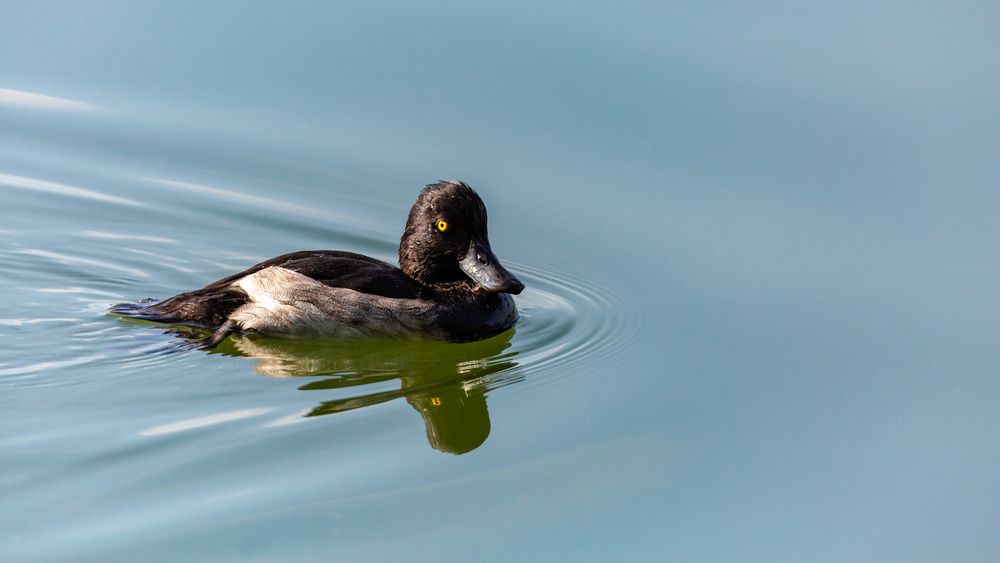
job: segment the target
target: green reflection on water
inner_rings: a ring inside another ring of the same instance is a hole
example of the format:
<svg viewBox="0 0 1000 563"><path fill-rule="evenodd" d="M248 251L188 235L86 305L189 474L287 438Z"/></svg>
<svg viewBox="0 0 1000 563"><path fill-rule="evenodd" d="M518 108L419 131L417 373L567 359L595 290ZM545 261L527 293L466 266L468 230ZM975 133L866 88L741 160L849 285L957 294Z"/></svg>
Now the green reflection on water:
<svg viewBox="0 0 1000 563"><path fill-rule="evenodd" d="M515 329L489 339L468 343L452 343L417 341L367 341L343 342L326 340L241 336L232 337L212 352L256 359L255 369L259 374L271 377L324 377L299 386L304 391L341 391L342 395L334 399L322 401L304 416L310 417L330 415L404 398L423 418L429 443L434 449L453 454L463 454L478 448L490 434L490 420L486 397L487 390L524 378L511 373L517 352L508 351ZM372 391L373 385L399 380L399 389Z"/></svg>

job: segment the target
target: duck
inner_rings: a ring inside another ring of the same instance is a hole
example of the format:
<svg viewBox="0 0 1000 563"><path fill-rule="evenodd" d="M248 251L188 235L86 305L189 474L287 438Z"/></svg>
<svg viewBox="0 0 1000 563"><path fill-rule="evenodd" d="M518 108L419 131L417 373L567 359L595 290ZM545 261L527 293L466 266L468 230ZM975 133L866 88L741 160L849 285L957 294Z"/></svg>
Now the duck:
<svg viewBox="0 0 1000 563"><path fill-rule="evenodd" d="M124 317L174 325L192 326L214 331L201 344L212 349L233 333L320 337L340 339L375 338L409 338L457 341L481 340L513 328L519 317L514 299L526 286L500 263L490 246L486 205L473 188L459 180L430 183L420 193L409 212L398 248L399 267L355 252L336 250L299 251L271 258L200 288L159 301L117 304L110 311Z"/></svg>

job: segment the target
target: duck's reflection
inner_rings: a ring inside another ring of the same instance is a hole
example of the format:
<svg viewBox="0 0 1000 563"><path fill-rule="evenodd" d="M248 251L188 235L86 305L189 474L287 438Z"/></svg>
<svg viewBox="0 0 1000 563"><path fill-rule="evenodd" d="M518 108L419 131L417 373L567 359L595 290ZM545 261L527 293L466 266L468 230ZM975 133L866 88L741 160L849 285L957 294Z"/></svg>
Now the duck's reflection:
<svg viewBox="0 0 1000 563"><path fill-rule="evenodd" d="M328 376L302 385L301 390L341 391L341 397L321 402L305 416L322 416L378 404L402 397L423 417L430 446L444 452L462 454L475 449L486 440L490 432L490 420L485 393L489 387L522 378L509 373L516 364L513 352L505 352L514 333L512 329L490 339L469 343L404 342L342 342L254 337L232 337L215 351L254 358L258 374L274 377ZM399 380L399 388L384 389L393 380Z"/></svg>

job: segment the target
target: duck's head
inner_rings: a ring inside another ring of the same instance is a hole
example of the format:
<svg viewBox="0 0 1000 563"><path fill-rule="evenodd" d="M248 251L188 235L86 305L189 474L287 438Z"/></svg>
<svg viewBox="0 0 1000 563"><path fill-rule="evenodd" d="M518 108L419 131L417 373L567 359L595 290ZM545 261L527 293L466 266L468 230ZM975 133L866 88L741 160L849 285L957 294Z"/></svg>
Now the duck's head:
<svg viewBox="0 0 1000 563"><path fill-rule="evenodd" d="M426 285L447 284L470 280L487 292L519 294L525 287L516 277L505 269L491 250L487 230L487 212L484 204L476 192L464 182L442 181L426 186L410 210L405 230L400 241L399 256L401 268L407 275Z"/></svg>

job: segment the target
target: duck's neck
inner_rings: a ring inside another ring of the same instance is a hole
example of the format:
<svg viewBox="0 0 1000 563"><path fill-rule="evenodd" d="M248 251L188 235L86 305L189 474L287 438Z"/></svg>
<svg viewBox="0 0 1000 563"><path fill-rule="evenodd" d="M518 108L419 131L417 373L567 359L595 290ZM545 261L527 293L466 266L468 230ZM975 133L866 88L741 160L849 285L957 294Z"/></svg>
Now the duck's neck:
<svg viewBox="0 0 1000 563"><path fill-rule="evenodd" d="M416 256L411 247L405 245L400 248L400 267L404 274L424 286L433 287L460 287L464 285L471 288L475 287L475 283L463 273L457 262L453 258L434 256Z"/></svg>

